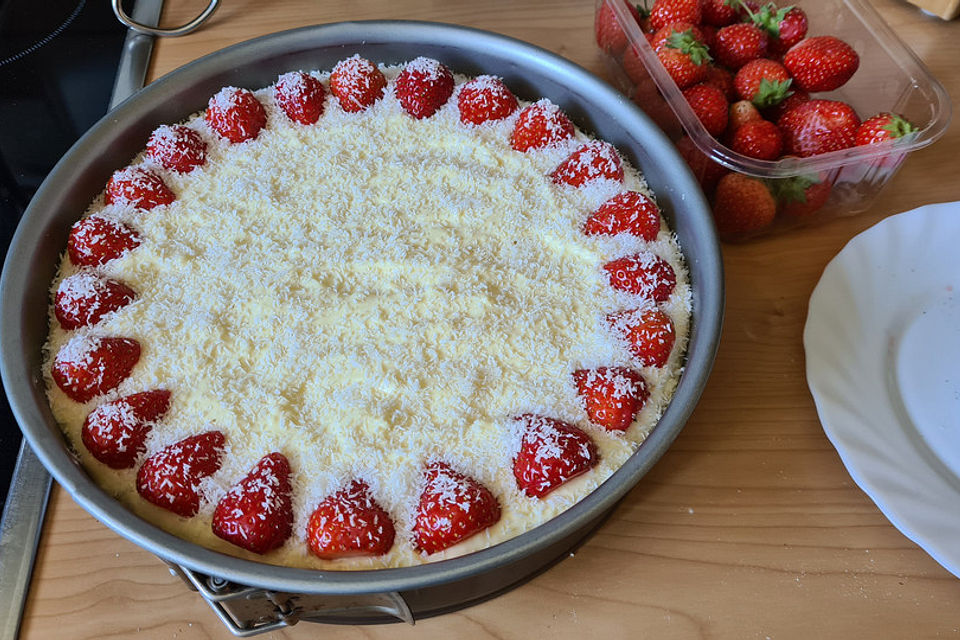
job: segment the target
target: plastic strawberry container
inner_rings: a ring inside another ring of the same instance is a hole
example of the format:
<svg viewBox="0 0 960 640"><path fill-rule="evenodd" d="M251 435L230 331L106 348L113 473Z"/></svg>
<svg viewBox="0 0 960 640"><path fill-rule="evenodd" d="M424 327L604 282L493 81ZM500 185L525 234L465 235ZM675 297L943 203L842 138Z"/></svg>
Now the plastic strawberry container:
<svg viewBox="0 0 960 640"><path fill-rule="evenodd" d="M794 4L806 12L809 26L807 36L832 35L850 44L860 56L860 67L847 83L835 91L812 94L813 98L838 100L851 104L862 120L885 111L901 114L918 129L905 137L882 144L859 146L805 158L785 157L775 161L759 160L735 152L707 132L662 64L623 0L597 0L596 15L612 13L626 37L626 46L621 52L609 46L601 51L614 82L676 142L686 135L701 153L728 170L764 179L774 192L788 180L797 183L828 182L831 186L829 200L816 211L798 216L779 210L772 224L758 231L723 238L728 241L737 241L861 212L868 209L911 151L927 146L943 135L951 118L951 106L947 91L872 7L860 0L807 0ZM691 168L712 201L708 174L718 172L710 162L694 162Z"/></svg>

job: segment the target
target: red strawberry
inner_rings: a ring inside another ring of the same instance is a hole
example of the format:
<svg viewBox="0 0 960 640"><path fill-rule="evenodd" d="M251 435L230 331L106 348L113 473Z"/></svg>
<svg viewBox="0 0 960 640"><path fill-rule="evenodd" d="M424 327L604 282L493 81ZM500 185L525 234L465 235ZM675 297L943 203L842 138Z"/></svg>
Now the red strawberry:
<svg viewBox="0 0 960 640"><path fill-rule="evenodd" d="M289 72L280 76L274 90L275 99L277 103L290 120L305 125L315 124L324 111L325 89L318 79L308 74L300 72Z"/></svg>
<svg viewBox="0 0 960 640"><path fill-rule="evenodd" d="M261 458L245 477L231 487L215 508L211 525L212 530L215 535L237 546L257 554L264 554L283 545L292 532L293 522L291 471L287 458L279 452L273 452Z"/></svg>
<svg viewBox="0 0 960 640"><path fill-rule="evenodd" d="M741 99L750 101L759 108L766 108L782 102L790 93L791 79L786 69L779 62L761 58L750 61L740 68L734 79L734 84L738 94Z"/></svg>
<svg viewBox="0 0 960 640"><path fill-rule="evenodd" d="M876 144L900 138L917 131L916 127L900 115L884 112L867 119L861 124L856 133L854 144L858 146L872 144Z"/></svg>
<svg viewBox="0 0 960 640"><path fill-rule="evenodd" d="M762 180L738 173L730 173L719 181L714 196L713 215L718 233L725 239L735 239L762 230L772 223L776 214L776 203L767 186Z"/></svg>
<svg viewBox="0 0 960 640"><path fill-rule="evenodd" d="M732 135L730 146L732 150L747 156L764 160L775 160L780 157L783 147L783 136L779 128L772 122L762 119L757 121L749 122L736 129Z"/></svg>
<svg viewBox="0 0 960 640"><path fill-rule="evenodd" d="M721 27L726 26L738 20L738 13L736 7L736 2L732 0L700 0L703 23L717 27Z"/></svg>
<svg viewBox="0 0 960 640"><path fill-rule="evenodd" d="M734 133L741 127L748 123L763 120L762 116L753 103L746 100L742 100L731 104L729 112L729 132Z"/></svg>
<svg viewBox="0 0 960 640"><path fill-rule="evenodd" d="M391 518L372 497L368 486L363 480L354 480L348 487L323 499L310 516L307 526L307 544L312 553L324 559L363 555L375 556L387 553L394 544L395 529Z"/></svg>
<svg viewBox="0 0 960 640"><path fill-rule="evenodd" d="M751 60L765 56L768 48L768 35L752 23L737 23L721 28L717 33L713 51L716 58L721 64L734 70L738 69Z"/></svg>
<svg viewBox="0 0 960 640"><path fill-rule="evenodd" d="M460 120L464 123L478 125L488 121L501 120L511 115L518 107L517 99L499 78L487 75L477 77L463 85L458 95L458 106L460 114Z"/></svg>
<svg viewBox="0 0 960 640"><path fill-rule="evenodd" d="M257 138L260 132L266 124L267 117L264 107L249 90L232 87L225 87L216 94L210 98L207 109L204 116L207 123L218 135L232 143L239 143Z"/></svg>
<svg viewBox="0 0 960 640"><path fill-rule="evenodd" d="M668 299L676 285L676 275L669 263L658 255L648 252L644 252L635 255L619 258L605 264L603 268L607 273L611 286L615 289L642 296L657 302L662 302Z"/></svg>
<svg viewBox="0 0 960 640"><path fill-rule="evenodd" d="M669 360L676 338L675 328L669 317L659 309L641 308L611 314L607 319L614 332L626 340L629 351L636 359L639 365L645 367L662 367Z"/></svg>
<svg viewBox="0 0 960 640"><path fill-rule="evenodd" d="M771 107L764 112L771 121L777 122L782 115L800 104L811 99L809 94L805 91L798 88L793 88L791 94L780 103Z"/></svg>
<svg viewBox="0 0 960 640"><path fill-rule="evenodd" d="M595 140L585 144L574 151L552 172L551 177L555 184L579 187L590 182L601 179L614 180L621 183L624 178L622 163L616 150L609 143Z"/></svg>
<svg viewBox="0 0 960 640"><path fill-rule="evenodd" d="M164 415L169 407L171 393L167 390L154 390L128 395L101 405L89 413L82 426L81 439L87 449L97 460L114 469L130 468L134 466L139 455L145 451L145 440L154 423Z"/></svg>
<svg viewBox="0 0 960 640"><path fill-rule="evenodd" d="M152 133L147 145L147 151L151 158L167 170L174 171L178 173L189 173L206 162L206 144L197 132L183 125L161 125Z"/></svg>
<svg viewBox="0 0 960 640"><path fill-rule="evenodd" d="M656 204L643 194L632 191L626 191L611 198L602 204L588 217L584 225L584 234L589 235L613 235L625 233L639 237L647 241L655 241L660 229L660 214Z"/></svg>
<svg viewBox="0 0 960 640"><path fill-rule="evenodd" d="M208 431L179 441L150 456L139 469L137 476L137 490L143 499L183 517L191 517L199 511L200 499L199 482L219 470L225 441L224 435L218 431Z"/></svg>
<svg viewBox="0 0 960 640"><path fill-rule="evenodd" d="M830 197L832 186L830 182L809 176L800 176L773 181L773 188L779 207L779 214L793 218L802 218L810 215L822 208Z"/></svg>
<svg viewBox="0 0 960 640"><path fill-rule="evenodd" d="M650 13L650 25L653 30L658 30L673 23L682 22L697 24L701 22L701 11L699 0L655 0Z"/></svg>
<svg viewBox="0 0 960 640"><path fill-rule="evenodd" d="M669 39L665 45L656 51L656 55L665 69L680 89L683 89L703 81L707 75L709 64L712 59L703 43L686 34L680 34L677 40Z"/></svg>
<svg viewBox="0 0 960 640"><path fill-rule="evenodd" d="M394 91L403 109L417 120L432 116L439 108L445 104L453 92L454 80L452 73L446 66L436 60L424 57L419 57L406 65L397 77L395 82Z"/></svg>
<svg viewBox="0 0 960 640"><path fill-rule="evenodd" d="M422 553L431 554L445 549L493 525L500 519L501 512L499 502L488 489L472 478L456 471L444 462L434 462L427 467L424 474L425 485L420 497L413 529L413 542Z"/></svg>
<svg viewBox="0 0 960 640"><path fill-rule="evenodd" d="M131 288L119 281L102 277L88 271L81 271L62 280L56 293L54 311L61 327L68 331L99 322L102 317L127 305L134 299L136 294Z"/></svg>
<svg viewBox="0 0 960 640"><path fill-rule="evenodd" d="M736 101L738 97L734 85L734 76L729 70L711 64L708 69L704 83L715 87L721 90L728 102Z"/></svg>
<svg viewBox="0 0 960 640"><path fill-rule="evenodd" d="M148 170L138 167L127 167L113 173L106 186L105 203L131 206L145 210L150 210L158 206L170 204L176 199L175 195L158 175Z"/></svg>
<svg viewBox="0 0 960 640"><path fill-rule="evenodd" d="M553 146L573 136L574 132L574 125L564 113L555 105L548 100L543 99L521 110L511 136L511 147L515 150L523 152L533 149L539 149Z"/></svg>
<svg viewBox="0 0 960 640"><path fill-rule="evenodd" d="M832 36L818 36L802 40L785 53L783 60L783 64L793 77L795 85L809 92L833 91L846 83L859 67L859 56L853 48L843 41Z"/></svg>
<svg viewBox="0 0 960 640"><path fill-rule="evenodd" d="M784 149L787 154L805 157L847 148L853 146L860 120L853 108L844 102L827 100L810 100L795 107L781 116L777 123L784 135Z"/></svg>
<svg viewBox="0 0 960 640"><path fill-rule="evenodd" d="M51 374L58 387L69 397L77 402L84 403L115 388L129 376L140 357L140 345L136 340L116 337L93 337L77 335L64 345L58 353L52 366Z"/></svg>
<svg viewBox="0 0 960 640"><path fill-rule="evenodd" d="M652 48L656 50L668 45L680 50L688 41L704 42L704 37L700 28L693 24L685 22L678 22L666 26L655 32L649 41Z"/></svg>
<svg viewBox="0 0 960 640"><path fill-rule="evenodd" d="M711 159L700 150L689 137L683 136L675 145L704 191L708 195L712 192L720 178L727 173L728 169Z"/></svg>
<svg viewBox="0 0 960 640"><path fill-rule="evenodd" d="M639 85L647 83L652 83L649 73L640 57L639 49L636 45L632 45L624 51L622 62L622 66L624 71L632 83Z"/></svg>
<svg viewBox="0 0 960 640"><path fill-rule="evenodd" d="M385 77L376 65L358 55L354 55L350 58L338 62L331 73L329 81L330 91L337 99L341 107L344 111L352 113L366 110L382 97L387 83Z"/></svg>
<svg viewBox="0 0 960 640"><path fill-rule="evenodd" d="M688 88L683 91L683 95L693 111L708 132L715 137L719 136L725 131L728 121L728 103L722 91L716 87L702 83Z"/></svg>
<svg viewBox="0 0 960 640"><path fill-rule="evenodd" d="M595 17L595 35L598 46L604 51L614 56L619 55L627 46L628 38L613 9L609 2L604 2L597 10ZM636 21L640 22L640 15L636 6L627 3L627 7Z"/></svg>
<svg viewBox="0 0 960 640"><path fill-rule="evenodd" d="M808 28L807 16L801 8L794 6L788 8L771 11L772 19L777 21L776 30L771 30L770 49L771 53L781 56L793 46L799 42L806 36ZM765 9L761 9L762 16Z"/></svg>
<svg viewBox="0 0 960 640"><path fill-rule="evenodd" d="M593 370L578 370L573 373L580 397L584 401L587 414L591 422L609 431L624 431L628 429L649 396L645 381L637 371L627 368L608 368L603 367Z"/></svg>
<svg viewBox="0 0 960 640"><path fill-rule="evenodd" d="M513 464L513 472L519 489L529 497L540 498L567 481L586 472L597 464L599 460L596 445L588 435L573 425L547 417L535 415L523 415L519 419L524 430L519 450Z"/></svg>
<svg viewBox="0 0 960 640"><path fill-rule="evenodd" d="M120 257L139 246L141 241L139 234L123 223L97 215L92 215L79 221L72 226L68 241L68 253L71 263L77 266L98 266Z"/></svg>

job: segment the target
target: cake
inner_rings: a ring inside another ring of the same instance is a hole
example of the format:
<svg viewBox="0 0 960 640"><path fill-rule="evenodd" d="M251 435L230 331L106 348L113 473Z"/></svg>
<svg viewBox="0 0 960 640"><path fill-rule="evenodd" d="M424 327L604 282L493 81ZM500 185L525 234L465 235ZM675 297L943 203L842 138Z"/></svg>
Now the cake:
<svg viewBox="0 0 960 640"><path fill-rule="evenodd" d="M142 518L184 539L227 554L278 565L326 569L367 569L433 562L488 547L535 528L577 503L607 479L641 444L669 403L682 370L691 312L690 288L681 250L641 175L612 146L576 128L559 107L546 100L520 102L499 78L457 76L435 59L420 58L400 66L377 65L353 55L328 72L287 72L272 86L252 91L228 86L211 98L207 110L155 130L142 153L118 170L74 227L54 281L44 364L50 406L75 456L98 485Z"/></svg>

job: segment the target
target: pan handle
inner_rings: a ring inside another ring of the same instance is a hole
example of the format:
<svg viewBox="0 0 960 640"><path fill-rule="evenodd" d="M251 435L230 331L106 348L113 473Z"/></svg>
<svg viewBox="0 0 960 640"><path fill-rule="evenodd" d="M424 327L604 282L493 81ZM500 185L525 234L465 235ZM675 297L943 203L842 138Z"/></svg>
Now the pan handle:
<svg viewBox="0 0 960 640"><path fill-rule="evenodd" d="M118 20L132 30L148 35L164 37L173 37L185 35L193 31L203 24L214 12L219 5L220 0L211 0L202 13L189 22L174 28L163 28L147 26L137 22L127 15L121 5L121 0L111 0L112 8Z"/></svg>

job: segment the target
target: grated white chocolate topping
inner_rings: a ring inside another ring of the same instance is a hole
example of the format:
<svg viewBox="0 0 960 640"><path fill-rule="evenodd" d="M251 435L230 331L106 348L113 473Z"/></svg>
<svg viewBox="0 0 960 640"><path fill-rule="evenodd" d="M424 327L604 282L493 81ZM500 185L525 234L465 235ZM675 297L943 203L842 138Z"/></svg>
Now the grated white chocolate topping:
<svg viewBox="0 0 960 640"><path fill-rule="evenodd" d="M272 86L254 92L269 116L257 139L236 145L223 141L196 115L184 121L208 143L206 164L185 175L165 170L143 153L132 162L158 173L178 197L174 203L147 211L103 204L102 195L86 212L126 222L140 233L142 245L95 271L133 287L137 299L92 327L63 332L52 315L45 367L51 407L81 463L98 484L140 516L177 535L219 551L268 563L315 568L354 569L411 565L458 555L506 540L554 517L590 493L629 457L661 416L680 375L689 325L690 288L679 248L665 222L655 243L628 236L585 236L581 227L588 214L613 195L628 189L650 194L640 174L625 162L625 184L601 180L580 189L552 184L548 174L589 137L582 132L555 148L519 153L508 142L519 111L503 121L470 127L459 122L456 93L467 78L458 77L453 97L432 117L417 121L402 111L391 89L400 67L381 67L390 82L382 99L364 113L345 113L328 92L323 115L315 125L293 124L275 104ZM117 472L94 460L79 440L83 420L96 406L126 394L158 388L172 391L171 408L148 435L146 456L187 436L218 428L227 438L222 469L202 482L205 497L198 515L186 520L146 502L135 491L136 468ZM602 267L608 260L648 251L665 258L676 272L679 283L668 301L659 305L676 325L677 343L667 367L640 369L651 395L634 424L622 435L589 424L571 375L579 368L637 365L605 320L607 314L653 304L640 297L612 290ZM209 520L217 501L263 456L277 450L288 456L293 471L295 532L282 548L263 556L248 553L212 535ZM496 525L441 553L423 557L409 542L425 465L439 459L484 484L499 500L503 515ZM304 528L320 500L360 478L395 522L398 537L392 550L382 557L324 561L307 552ZM600 465L539 500L521 495L512 476L512 460L520 444L516 415L540 414L576 424L597 443ZM50 379L50 364L62 345L76 335L134 337L142 346L141 361L117 390L82 405L67 398ZM51 291L77 271L64 256ZM326 85L329 73L312 73Z"/></svg>

